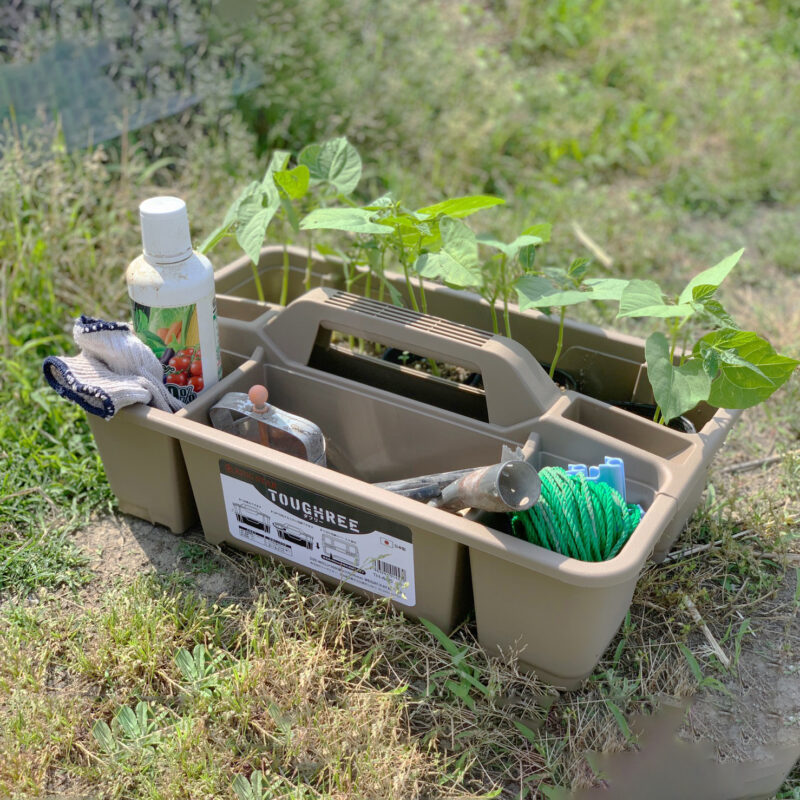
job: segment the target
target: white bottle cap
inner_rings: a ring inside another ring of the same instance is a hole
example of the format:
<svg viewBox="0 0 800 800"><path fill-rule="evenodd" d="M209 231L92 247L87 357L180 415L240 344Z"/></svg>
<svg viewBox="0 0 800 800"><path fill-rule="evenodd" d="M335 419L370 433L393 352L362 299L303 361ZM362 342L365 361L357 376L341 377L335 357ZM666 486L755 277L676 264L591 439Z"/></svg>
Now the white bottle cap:
<svg viewBox="0 0 800 800"><path fill-rule="evenodd" d="M192 253L191 239L186 204L181 198L169 196L157 196L144 201L139 205L143 250L145 256L159 263L173 263L187 259Z"/></svg>

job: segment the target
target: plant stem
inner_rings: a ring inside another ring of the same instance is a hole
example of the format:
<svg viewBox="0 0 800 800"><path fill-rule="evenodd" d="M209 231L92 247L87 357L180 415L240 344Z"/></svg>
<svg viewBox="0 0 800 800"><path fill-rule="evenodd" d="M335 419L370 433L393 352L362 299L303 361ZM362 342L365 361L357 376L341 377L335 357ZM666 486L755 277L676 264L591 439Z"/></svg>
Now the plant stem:
<svg viewBox="0 0 800 800"><path fill-rule="evenodd" d="M427 358L428 363L430 368L433 375L439 377L441 376L441 372L438 367L437 363L431 358Z"/></svg>
<svg viewBox="0 0 800 800"><path fill-rule="evenodd" d="M556 350L550 368L549 377L553 380L558 360L563 346L563 337L565 318L566 306L562 306L560 310L559 330Z"/></svg>
<svg viewBox="0 0 800 800"><path fill-rule="evenodd" d="M671 328L670 358L670 365L674 364L674 357L678 339L678 335L681 325L680 320L676 319Z"/></svg>
<svg viewBox="0 0 800 800"><path fill-rule="evenodd" d="M420 310L418 305L416 299L411 282L408 266L404 263L402 265L403 267L406 285L412 307L415 311L419 312Z"/></svg>
<svg viewBox="0 0 800 800"><path fill-rule="evenodd" d="M425 293L423 276L417 273L420 295L421 309L423 313L427 314L427 302ZM422 238L421 233L418 238L417 249L417 253L419 253L421 245Z"/></svg>
<svg viewBox="0 0 800 800"><path fill-rule="evenodd" d="M493 297L490 303L490 311L492 320L493 330L494 334L499 334L499 326L497 314L495 304L495 300Z"/></svg>
<svg viewBox="0 0 800 800"><path fill-rule="evenodd" d="M308 241L307 258L304 285L306 291L310 291L311 287L312 263L312 251L313 231L308 231Z"/></svg>
<svg viewBox="0 0 800 800"><path fill-rule="evenodd" d="M500 285L503 298L503 314L505 329L505 335L511 339L510 322L510 318L508 308L508 289L506 273L507 260L507 256L503 253L500 263Z"/></svg>
<svg viewBox="0 0 800 800"><path fill-rule="evenodd" d="M384 277L384 273L385 249L382 249L380 256L380 280L381 280L378 291L378 301L383 303L385 291L385 285L386 281Z"/></svg>
<svg viewBox="0 0 800 800"><path fill-rule="evenodd" d="M411 304L413 309L418 312L420 311L413 288L409 268L406 257L406 252L400 237L400 260L404 271L405 281Z"/></svg>
<svg viewBox="0 0 800 800"><path fill-rule="evenodd" d="M253 274L255 287L257 295L257 299L261 302L265 302L265 297L263 289L261 282L261 277L256 264L251 261L251 267ZM285 302L281 303L285 305Z"/></svg>
<svg viewBox="0 0 800 800"><path fill-rule="evenodd" d="M372 271L368 266L368 270L366 274L365 284L364 291L364 296L371 299L372 293Z"/></svg>
<svg viewBox="0 0 800 800"><path fill-rule="evenodd" d="M345 292L351 293L354 281L352 278L352 273L351 269L352 263L349 258L344 261L343 267L345 280ZM348 343L352 352L356 352L356 338L352 335L348 335ZM361 351L361 342L357 350Z"/></svg>
<svg viewBox="0 0 800 800"><path fill-rule="evenodd" d="M348 258L344 261L343 267L345 282L345 291L349 293L352 291L354 280L352 276L352 261Z"/></svg>
<svg viewBox="0 0 800 800"><path fill-rule="evenodd" d="M287 303L288 296L289 274L290 265L289 264L289 256L287 247L284 243L283 248L283 270L281 291L280 300L280 305L285 306Z"/></svg>
<svg viewBox="0 0 800 800"><path fill-rule="evenodd" d="M684 364L687 358L686 353L686 349L688 342L690 332L687 328L684 333L683 340L681 346L682 351L680 363L680 367Z"/></svg>

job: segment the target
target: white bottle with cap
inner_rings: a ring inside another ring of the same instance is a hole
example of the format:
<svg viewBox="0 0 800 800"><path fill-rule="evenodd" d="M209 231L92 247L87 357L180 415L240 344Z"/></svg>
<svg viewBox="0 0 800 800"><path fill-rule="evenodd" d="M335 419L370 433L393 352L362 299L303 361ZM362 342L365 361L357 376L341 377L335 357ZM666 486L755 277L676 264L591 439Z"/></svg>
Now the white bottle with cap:
<svg viewBox="0 0 800 800"><path fill-rule="evenodd" d="M139 338L152 349L164 367L165 382L172 393L185 402L190 402L202 391L217 382L222 376L217 325L213 268L206 256L192 250L187 211L184 201L176 197L160 196L145 200L139 207L142 233L143 253L130 264L126 272L126 279L132 307L134 329Z"/></svg>

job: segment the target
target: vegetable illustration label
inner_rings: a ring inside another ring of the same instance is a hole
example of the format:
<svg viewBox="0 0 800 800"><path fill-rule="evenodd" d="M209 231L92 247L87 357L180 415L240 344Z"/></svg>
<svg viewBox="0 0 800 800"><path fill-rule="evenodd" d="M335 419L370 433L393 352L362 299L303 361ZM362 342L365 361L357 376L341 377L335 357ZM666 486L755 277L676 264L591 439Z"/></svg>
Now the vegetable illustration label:
<svg viewBox="0 0 800 800"><path fill-rule="evenodd" d="M318 573L388 598L405 606L415 606L414 550L411 531L408 527L332 498L222 459L219 463L220 473L229 531L234 538L264 552L313 570Z"/></svg>
<svg viewBox="0 0 800 800"><path fill-rule="evenodd" d="M198 319L198 312L196 304L167 308L145 306L133 301L133 320L135 333L154 353L163 366L166 384L170 392L184 403L190 403L204 387Z"/></svg>

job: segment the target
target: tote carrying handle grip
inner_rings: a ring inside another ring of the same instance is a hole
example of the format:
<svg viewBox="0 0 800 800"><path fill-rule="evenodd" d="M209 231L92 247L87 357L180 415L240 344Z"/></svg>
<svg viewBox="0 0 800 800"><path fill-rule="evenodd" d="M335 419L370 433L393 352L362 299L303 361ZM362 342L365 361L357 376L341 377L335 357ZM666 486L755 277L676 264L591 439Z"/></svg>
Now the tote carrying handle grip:
<svg viewBox="0 0 800 800"><path fill-rule="evenodd" d="M263 331L287 362L307 365L320 328L339 331L346 334L372 340L423 356L472 369L482 375L486 396L489 421L500 426L511 426L542 415L559 397L558 390L530 352L513 340L443 319L329 288L317 288L298 298L266 324Z"/></svg>

